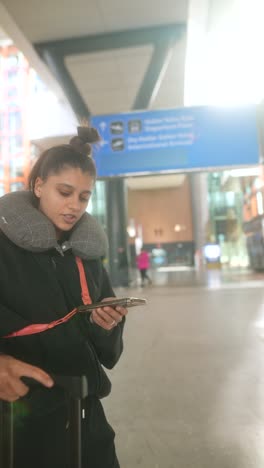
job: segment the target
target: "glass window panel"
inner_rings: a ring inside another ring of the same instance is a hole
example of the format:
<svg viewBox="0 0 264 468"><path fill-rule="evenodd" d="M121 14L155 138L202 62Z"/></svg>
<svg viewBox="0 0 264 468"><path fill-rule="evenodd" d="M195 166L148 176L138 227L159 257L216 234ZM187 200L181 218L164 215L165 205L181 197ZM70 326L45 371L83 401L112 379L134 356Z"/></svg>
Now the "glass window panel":
<svg viewBox="0 0 264 468"><path fill-rule="evenodd" d="M9 55L7 58L7 63L10 68L13 67L17 67L18 63L18 55L16 54L12 55Z"/></svg>
<svg viewBox="0 0 264 468"><path fill-rule="evenodd" d="M13 192L19 190L24 190L25 188L25 184L22 182L15 182L10 184L10 188L11 192Z"/></svg>
<svg viewBox="0 0 264 468"><path fill-rule="evenodd" d="M10 112L8 116L9 125L9 129L12 133L21 129L22 121L21 113L17 111L18 112Z"/></svg>
<svg viewBox="0 0 264 468"><path fill-rule="evenodd" d="M9 139L9 151L11 155L13 155L17 153L22 151L23 141L22 137L21 135L17 135L15 136L11 136Z"/></svg>
<svg viewBox="0 0 264 468"><path fill-rule="evenodd" d="M10 176L11 178L22 177L24 172L23 167L24 162L23 157L18 157L20 158L17 158L10 160Z"/></svg>
<svg viewBox="0 0 264 468"><path fill-rule="evenodd" d="M13 86L17 85L18 79L18 75L17 70L9 70L8 73L8 82L9 86Z"/></svg>
<svg viewBox="0 0 264 468"><path fill-rule="evenodd" d="M0 132L4 130L5 116L3 113L0 113Z"/></svg>

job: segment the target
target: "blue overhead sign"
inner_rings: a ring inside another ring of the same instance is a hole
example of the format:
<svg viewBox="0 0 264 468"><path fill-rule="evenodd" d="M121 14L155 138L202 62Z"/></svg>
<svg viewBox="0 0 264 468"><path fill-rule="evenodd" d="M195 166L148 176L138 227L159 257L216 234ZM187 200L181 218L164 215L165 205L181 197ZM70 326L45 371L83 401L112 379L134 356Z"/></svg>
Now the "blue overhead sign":
<svg viewBox="0 0 264 468"><path fill-rule="evenodd" d="M135 175L152 173L181 171L238 166L254 165L259 163L259 151L256 110L255 105L243 108L198 107L151 111L135 112L120 114L96 116L92 118L92 125L97 128L102 138L101 144L93 151L99 177Z"/></svg>

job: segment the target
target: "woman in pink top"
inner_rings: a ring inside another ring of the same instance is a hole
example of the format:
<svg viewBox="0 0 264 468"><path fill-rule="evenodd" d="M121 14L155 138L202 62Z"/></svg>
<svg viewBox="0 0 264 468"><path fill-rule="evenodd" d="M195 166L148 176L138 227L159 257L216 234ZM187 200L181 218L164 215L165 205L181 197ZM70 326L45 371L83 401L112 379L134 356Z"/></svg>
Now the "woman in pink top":
<svg viewBox="0 0 264 468"><path fill-rule="evenodd" d="M150 260L148 252L143 249L142 249L140 253L137 257L137 266L141 276L141 286L145 286L144 285L146 279L150 285L151 284L151 280L148 275L147 273L150 266Z"/></svg>

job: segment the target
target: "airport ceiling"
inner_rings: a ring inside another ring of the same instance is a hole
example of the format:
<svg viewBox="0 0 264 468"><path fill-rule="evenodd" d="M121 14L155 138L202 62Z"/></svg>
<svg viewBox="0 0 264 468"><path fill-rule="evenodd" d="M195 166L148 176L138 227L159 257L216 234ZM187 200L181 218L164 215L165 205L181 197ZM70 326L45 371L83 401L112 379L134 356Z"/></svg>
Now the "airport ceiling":
<svg viewBox="0 0 264 468"><path fill-rule="evenodd" d="M186 50L186 26L188 14L188 0L45 0L2 0L3 5L27 40L34 45L48 64L50 70L57 78L66 93L75 112L80 116L87 110L93 114L122 112L137 108L165 108L183 105L185 50ZM5 28L0 16L0 27Z"/></svg>
<svg viewBox="0 0 264 468"><path fill-rule="evenodd" d="M188 0L45 0L1 0L0 5L0 26L24 53L42 78L52 84L57 96L62 89L76 115L80 118L92 114L116 113L139 109L173 108L183 105L184 89L184 77L188 12ZM183 178L164 177L163 184L171 186L174 178L174 185L181 185ZM143 177L140 186L145 187ZM131 189L136 181L131 181Z"/></svg>

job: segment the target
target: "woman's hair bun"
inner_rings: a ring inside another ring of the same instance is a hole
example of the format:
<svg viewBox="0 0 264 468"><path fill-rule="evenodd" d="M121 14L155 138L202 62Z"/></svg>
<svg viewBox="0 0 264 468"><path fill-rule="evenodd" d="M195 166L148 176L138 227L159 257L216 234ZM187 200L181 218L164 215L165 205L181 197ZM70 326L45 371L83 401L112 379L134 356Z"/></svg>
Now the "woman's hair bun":
<svg viewBox="0 0 264 468"><path fill-rule="evenodd" d="M74 147L77 151L86 156L87 155L91 155L92 149L91 144L96 143L100 141L100 136L98 132L95 128L86 126L78 126L77 129L78 136L74 136L70 141L70 145Z"/></svg>

